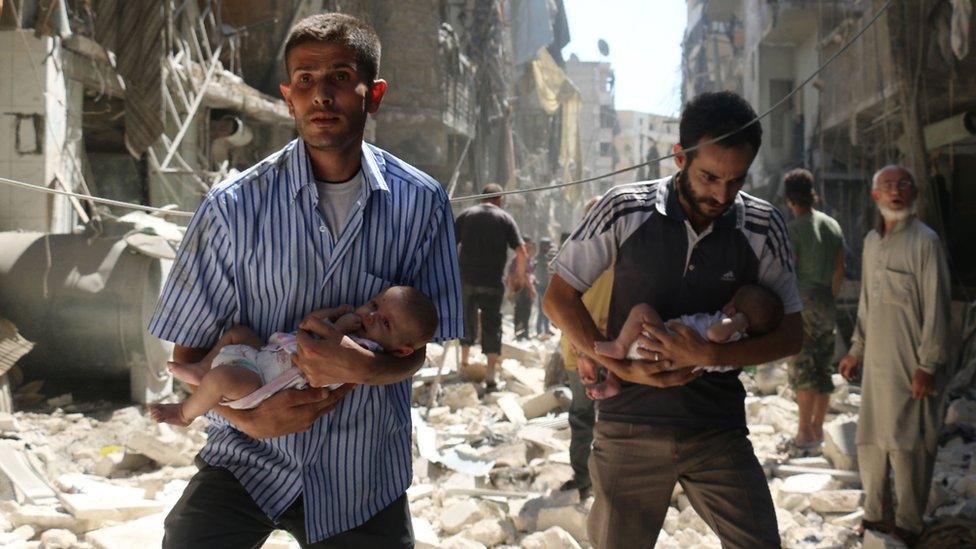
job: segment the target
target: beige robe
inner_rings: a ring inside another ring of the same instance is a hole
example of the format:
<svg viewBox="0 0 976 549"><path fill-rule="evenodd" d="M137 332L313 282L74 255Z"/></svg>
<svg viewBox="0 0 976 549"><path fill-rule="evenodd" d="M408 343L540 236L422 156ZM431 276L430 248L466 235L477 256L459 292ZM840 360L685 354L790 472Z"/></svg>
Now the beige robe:
<svg viewBox="0 0 976 549"><path fill-rule="evenodd" d="M856 440L858 445L873 445L887 451L915 449L920 444L934 452L942 419L947 356L945 348L949 321L950 281L946 259L938 235L925 224L911 216L883 237L873 229L864 240L861 289L857 320L850 353L862 359L862 400ZM935 375L936 395L919 400L911 399L912 376L918 368Z"/></svg>

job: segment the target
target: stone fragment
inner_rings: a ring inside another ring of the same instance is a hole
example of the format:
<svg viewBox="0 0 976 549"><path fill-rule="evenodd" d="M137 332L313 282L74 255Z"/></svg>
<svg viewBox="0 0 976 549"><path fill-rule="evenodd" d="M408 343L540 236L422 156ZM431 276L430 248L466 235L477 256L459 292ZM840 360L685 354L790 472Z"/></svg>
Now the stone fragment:
<svg viewBox="0 0 976 549"><path fill-rule="evenodd" d="M14 529L12 533L17 537L25 541L32 539L36 534L36 530L33 526L29 525L23 525Z"/></svg>
<svg viewBox="0 0 976 549"><path fill-rule="evenodd" d="M460 534L444 540L442 546L445 549L486 549L485 545L471 540Z"/></svg>
<svg viewBox="0 0 976 549"><path fill-rule="evenodd" d="M958 425L976 425L976 402L961 398L954 401L947 407L945 418L945 426Z"/></svg>
<svg viewBox="0 0 976 549"><path fill-rule="evenodd" d="M485 516L475 500L468 499L456 502L443 508L441 512L440 519L441 530L449 534L455 534L459 532L467 526L476 523Z"/></svg>
<svg viewBox="0 0 976 549"><path fill-rule="evenodd" d="M860 524L864 516L863 508L850 513L830 518L828 522L833 525L846 528L852 528Z"/></svg>
<svg viewBox="0 0 976 549"><path fill-rule="evenodd" d="M833 483L833 478L827 474L805 473L791 476L785 479L780 489L781 492L800 494L813 494L821 491L830 489Z"/></svg>
<svg viewBox="0 0 976 549"><path fill-rule="evenodd" d="M515 395L510 393L503 396L498 399L497 404L509 421L516 425L521 425L525 424L527 420L526 416Z"/></svg>
<svg viewBox="0 0 976 549"><path fill-rule="evenodd" d="M862 549L906 549L906 545L895 537L872 530L866 530L863 539Z"/></svg>
<svg viewBox="0 0 976 549"><path fill-rule="evenodd" d="M67 393L51 398L47 399L47 403L50 407L55 408L63 407L73 403L73 397L71 393Z"/></svg>
<svg viewBox="0 0 976 549"><path fill-rule="evenodd" d="M514 527L506 521L502 521L492 518L480 520L464 530L464 537L489 547L505 543L509 538L511 534L514 538Z"/></svg>
<svg viewBox="0 0 976 549"><path fill-rule="evenodd" d="M128 452L121 450L120 451L112 452L100 457L93 467L93 473L99 476L110 478L122 472L132 471L147 466L151 461L149 458L141 454Z"/></svg>
<svg viewBox="0 0 976 549"><path fill-rule="evenodd" d="M680 516L680 511L673 506L669 506L663 523L663 530L670 535L672 535L681 527Z"/></svg>
<svg viewBox="0 0 976 549"><path fill-rule="evenodd" d="M576 540L581 542L587 540L586 529L586 510L579 504L571 505L552 507L547 507L539 510L536 524L538 529L544 530L554 526L557 526L565 530L573 536Z"/></svg>
<svg viewBox="0 0 976 549"><path fill-rule="evenodd" d="M192 465L195 455L202 445L197 444L187 436L181 436L166 424L157 424L152 431L135 431L130 435L125 444L132 452L144 455L161 465L180 466Z"/></svg>
<svg viewBox="0 0 976 549"><path fill-rule="evenodd" d="M809 507L810 501L809 497L805 494L788 492L784 491L779 491L775 498L776 506L792 512L801 512L805 510Z"/></svg>
<svg viewBox="0 0 976 549"><path fill-rule="evenodd" d="M450 385L444 386L443 391L442 403L450 408L453 413L464 408L475 407L480 405L476 388L472 383L459 383Z"/></svg>
<svg viewBox="0 0 976 549"><path fill-rule="evenodd" d="M526 442L520 440L514 442L503 444L496 447L486 454L486 457L495 461L495 468L508 467L517 468L526 466L528 462L528 446Z"/></svg>
<svg viewBox="0 0 976 549"><path fill-rule="evenodd" d="M829 423L824 426L824 441L823 454L832 464L834 468L844 470L857 471L857 452L855 440L857 425L855 420L841 420Z"/></svg>
<svg viewBox="0 0 976 549"><path fill-rule="evenodd" d="M678 518L678 529L691 529L701 534L705 534L711 531L707 524L698 514L693 507L690 506L680 511Z"/></svg>
<svg viewBox="0 0 976 549"><path fill-rule="evenodd" d="M861 505L864 499L864 493L860 490L829 490L812 494L810 501L812 509L819 513L849 513L858 509Z"/></svg>
<svg viewBox="0 0 976 549"><path fill-rule="evenodd" d="M165 516L162 512L154 515L149 515L133 521L88 532L84 539L96 549L123 549L161 547L163 536L163 521Z"/></svg>
<svg viewBox="0 0 976 549"><path fill-rule="evenodd" d="M16 418L11 414L7 412L0 412L0 432L5 431L20 431L20 426Z"/></svg>
<svg viewBox="0 0 976 549"><path fill-rule="evenodd" d="M776 395L780 387L784 386L788 384L788 375L784 363L768 363L763 365L758 366L754 377L758 393L764 395Z"/></svg>
<svg viewBox="0 0 976 549"><path fill-rule="evenodd" d="M537 532L529 535L522 539L520 545L521 549L580 549L580 545L576 541L570 534L563 529L557 526L553 526L541 532Z"/></svg>
<svg viewBox="0 0 976 549"><path fill-rule="evenodd" d="M42 549L69 549L77 542L77 538L75 534L68 530L62 529L51 529L42 533L40 537L41 545Z"/></svg>
<svg viewBox="0 0 976 549"><path fill-rule="evenodd" d="M525 416L528 419L544 416L550 411L554 409L559 408L561 404L552 388L540 394L524 398L521 403L521 406Z"/></svg>
<svg viewBox="0 0 976 549"><path fill-rule="evenodd" d="M433 525L426 519L414 516L412 520L416 549L438 549L441 545L441 541L437 534Z"/></svg>
<svg viewBox="0 0 976 549"><path fill-rule="evenodd" d="M537 349L533 348L529 343L521 341L513 341L509 340L502 342L502 348L501 357L503 360L508 359L514 359L526 365L541 365L541 357Z"/></svg>

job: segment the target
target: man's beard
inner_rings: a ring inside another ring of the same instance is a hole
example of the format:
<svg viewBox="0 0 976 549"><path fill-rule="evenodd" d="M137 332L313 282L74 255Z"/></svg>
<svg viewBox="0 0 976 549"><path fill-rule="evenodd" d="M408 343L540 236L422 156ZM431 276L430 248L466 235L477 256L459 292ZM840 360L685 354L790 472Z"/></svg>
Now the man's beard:
<svg viewBox="0 0 976 549"><path fill-rule="evenodd" d="M895 222L902 221L915 214L916 212L916 206L914 203L909 206L900 210L894 210L886 207L879 204L878 207L880 213L885 220Z"/></svg>
<svg viewBox="0 0 976 549"><path fill-rule="evenodd" d="M702 210L701 204L706 204L716 207L721 207L721 204L710 198L696 196L691 186L687 173L687 169L680 171L678 175L678 189L681 195L695 214L705 219L714 220L719 218L727 212L731 204L724 207L720 213L716 214L710 214Z"/></svg>

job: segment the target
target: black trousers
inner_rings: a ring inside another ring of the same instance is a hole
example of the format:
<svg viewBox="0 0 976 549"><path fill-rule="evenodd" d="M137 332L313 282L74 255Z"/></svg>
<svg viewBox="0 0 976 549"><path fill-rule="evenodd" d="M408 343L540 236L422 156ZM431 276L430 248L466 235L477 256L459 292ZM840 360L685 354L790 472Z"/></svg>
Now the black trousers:
<svg viewBox="0 0 976 549"><path fill-rule="evenodd" d="M485 354L501 352L502 329L501 308L504 290L500 283L497 287L473 286L462 284L463 309L465 329L465 335L461 340L461 345L469 346L475 343L480 311L481 339L482 350Z"/></svg>
<svg viewBox="0 0 976 549"><path fill-rule="evenodd" d="M273 530L280 529L289 531L303 548L413 548L414 544L411 519L406 493L358 527L315 543L308 543L305 527L303 499L299 497L275 522L261 510L234 476L226 469L210 466L197 456L196 463L200 470L192 477L183 495L165 519L164 549L229 549L260 548Z"/></svg>

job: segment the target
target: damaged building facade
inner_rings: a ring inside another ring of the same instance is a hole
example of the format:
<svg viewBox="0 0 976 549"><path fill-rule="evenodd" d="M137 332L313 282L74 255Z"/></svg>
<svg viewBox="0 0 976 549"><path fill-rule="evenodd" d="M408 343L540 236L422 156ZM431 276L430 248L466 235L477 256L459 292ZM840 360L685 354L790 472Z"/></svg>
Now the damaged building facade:
<svg viewBox="0 0 976 549"><path fill-rule="evenodd" d="M857 279L862 238L874 223L874 209L868 192L873 171L891 162L907 165L917 174L920 186L919 213L924 221L938 230L947 244L954 273L954 294L958 300L976 284L976 261L962 246L973 237L976 165L976 61L971 8L967 2L893 0L880 18L833 63L763 120L764 144L750 174L749 190L782 206L780 183L783 173L798 166L813 170L824 209L842 224L850 251L848 276ZM855 0L835 2L735 0L689 1L683 60L683 98L707 91L727 89L743 94L761 113L779 102L854 36L886 3L882 1Z"/></svg>

